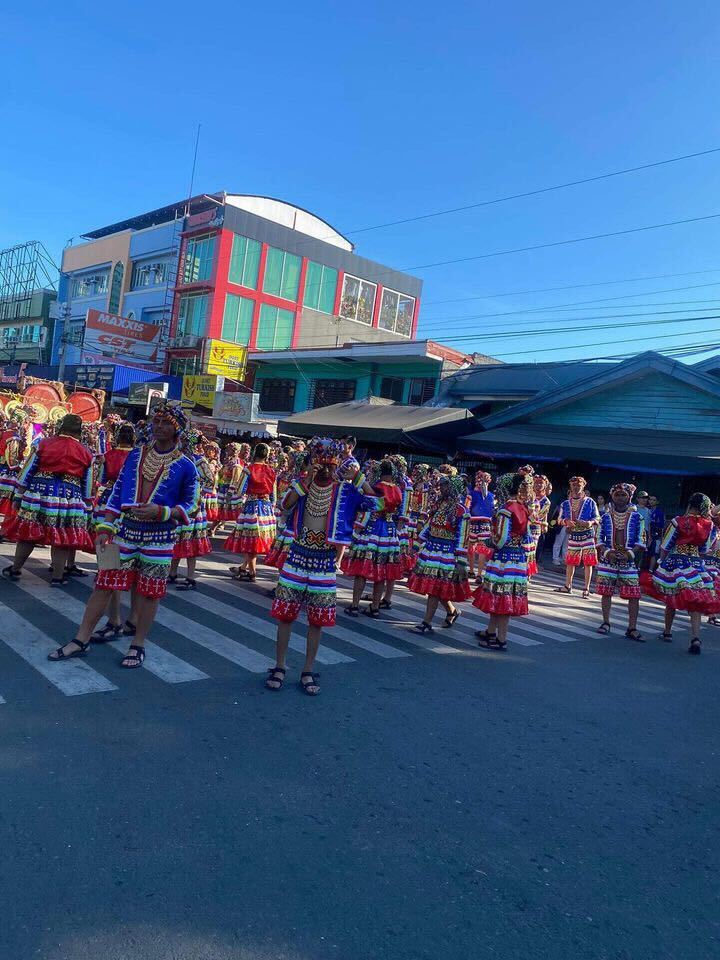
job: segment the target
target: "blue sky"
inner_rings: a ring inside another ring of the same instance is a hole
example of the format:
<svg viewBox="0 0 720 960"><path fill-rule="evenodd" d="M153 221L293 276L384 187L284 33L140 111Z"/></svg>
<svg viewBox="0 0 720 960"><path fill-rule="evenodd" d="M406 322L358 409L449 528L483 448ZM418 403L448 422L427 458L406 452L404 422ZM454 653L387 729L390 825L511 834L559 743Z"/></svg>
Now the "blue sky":
<svg viewBox="0 0 720 960"><path fill-rule="evenodd" d="M39 238L57 258L68 237L183 197L187 191L195 125L202 122L196 189L275 195L316 212L357 242L357 252L398 268L720 212L720 153L594 184L412 224L354 234L359 228L720 146L718 115L720 9L715 3L639 2L623 4L444 2L266 4L129 2L112 9L69 0L56 15L29 4L4 13L0 85L4 128L0 156L0 247ZM416 271L426 281L419 333L512 360L584 357L720 340L718 321L592 330L599 324L632 324L631 312L672 319L720 308L720 220L710 220L657 231ZM694 273L662 279L498 297L502 294L631 278ZM508 337L507 332L560 328L562 333ZM620 296L592 311L576 301Z"/></svg>

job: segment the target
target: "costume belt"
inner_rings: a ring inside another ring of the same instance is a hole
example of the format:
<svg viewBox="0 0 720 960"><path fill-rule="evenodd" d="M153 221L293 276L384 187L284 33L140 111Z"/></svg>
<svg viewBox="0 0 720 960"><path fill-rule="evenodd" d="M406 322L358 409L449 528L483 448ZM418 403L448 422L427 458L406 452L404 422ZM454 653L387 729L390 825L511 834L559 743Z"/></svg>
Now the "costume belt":
<svg viewBox="0 0 720 960"><path fill-rule="evenodd" d="M57 480L64 482L72 483L78 485L82 482L81 478L75 475L64 473L37 472L35 476L40 479Z"/></svg>
<svg viewBox="0 0 720 960"><path fill-rule="evenodd" d="M676 547L671 551L681 555L697 557L699 556L699 549L697 545L691 544L683 544Z"/></svg>

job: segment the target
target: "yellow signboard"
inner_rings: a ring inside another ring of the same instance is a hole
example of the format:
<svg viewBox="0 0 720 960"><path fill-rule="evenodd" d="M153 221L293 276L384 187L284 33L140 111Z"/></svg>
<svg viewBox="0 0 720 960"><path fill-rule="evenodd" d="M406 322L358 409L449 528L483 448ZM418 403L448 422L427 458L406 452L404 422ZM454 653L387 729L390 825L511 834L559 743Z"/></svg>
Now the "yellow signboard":
<svg viewBox="0 0 720 960"><path fill-rule="evenodd" d="M216 375L183 375L182 396L182 403L189 405L201 405L212 409L214 402L218 379Z"/></svg>
<svg viewBox="0 0 720 960"><path fill-rule="evenodd" d="M207 373L225 376L238 380L243 380L245 373L247 354L247 346L212 339L207 341L205 356Z"/></svg>

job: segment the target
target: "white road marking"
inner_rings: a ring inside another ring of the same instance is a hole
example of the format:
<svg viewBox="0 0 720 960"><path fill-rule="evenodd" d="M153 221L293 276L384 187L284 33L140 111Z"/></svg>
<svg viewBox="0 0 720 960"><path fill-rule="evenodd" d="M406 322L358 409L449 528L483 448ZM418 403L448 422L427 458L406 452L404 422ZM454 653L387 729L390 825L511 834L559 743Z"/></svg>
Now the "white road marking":
<svg viewBox="0 0 720 960"><path fill-rule="evenodd" d="M53 663L47 660L48 653L57 648L60 644L46 635L33 624L20 616L6 605L0 603L0 639L29 664L67 696L106 692L116 690L116 686L92 668L82 659L75 658L63 663Z"/></svg>
<svg viewBox="0 0 720 960"><path fill-rule="evenodd" d="M145 641L147 657L143 668L165 682L172 683L190 682L209 678L207 674L182 660L153 642ZM79 623L84 612L85 604L59 589L51 588L48 583L29 571L26 567L19 585L35 598L45 603L73 621ZM125 655L132 639L128 637L123 640L113 641L110 645Z"/></svg>
<svg viewBox="0 0 720 960"><path fill-rule="evenodd" d="M235 624L240 635L243 628L247 628L265 639L270 639L274 644L276 623L269 619L265 620L248 613L246 609L242 609L242 602L236 607L196 591L194 592L182 592L178 595L173 594L177 599L186 600L199 608L221 617ZM316 658L319 663L328 665L354 662L353 659L321 644ZM289 646L296 651L304 654L306 649L306 638L293 630ZM213 583L213 588L218 585Z"/></svg>

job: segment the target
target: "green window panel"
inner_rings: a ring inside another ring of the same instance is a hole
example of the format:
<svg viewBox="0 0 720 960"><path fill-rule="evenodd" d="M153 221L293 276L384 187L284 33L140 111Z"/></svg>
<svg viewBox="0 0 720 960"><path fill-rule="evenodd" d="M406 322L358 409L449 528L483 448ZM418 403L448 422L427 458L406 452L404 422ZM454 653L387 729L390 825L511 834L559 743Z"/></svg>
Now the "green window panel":
<svg viewBox="0 0 720 960"><path fill-rule="evenodd" d="M178 315L177 336L183 336L190 335L200 337L206 336L206 325L208 298L207 294L191 294L182 296L180 300Z"/></svg>
<svg viewBox="0 0 720 960"><path fill-rule="evenodd" d="M297 301L301 264L301 257L276 248L270 247L267 256L263 286L263 292L292 301Z"/></svg>
<svg viewBox="0 0 720 960"><path fill-rule="evenodd" d="M306 307L332 315L334 306L338 276L338 271L333 268L309 261L306 277L303 302Z"/></svg>
<svg viewBox="0 0 720 960"><path fill-rule="evenodd" d="M215 250L216 234L207 234L189 239L186 244L183 265L183 282L187 284L207 280L211 278Z"/></svg>
<svg viewBox="0 0 720 960"><path fill-rule="evenodd" d="M252 325L254 303L251 299L227 293L225 301L221 339L247 345L249 342Z"/></svg>
<svg viewBox="0 0 720 960"><path fill-rule="evenodd" d="M294 317L293 312L265 304L261 306L256 345L257 349L266 351L287 349L291 346Z"/></svg>
<svg viewBox="0 0 720 960"><path fill-rule="evenodd" d="M252 289L257 289L259 266L261 250L260 242L235 234L233 239L228 277L229 281Z"/></svg>

